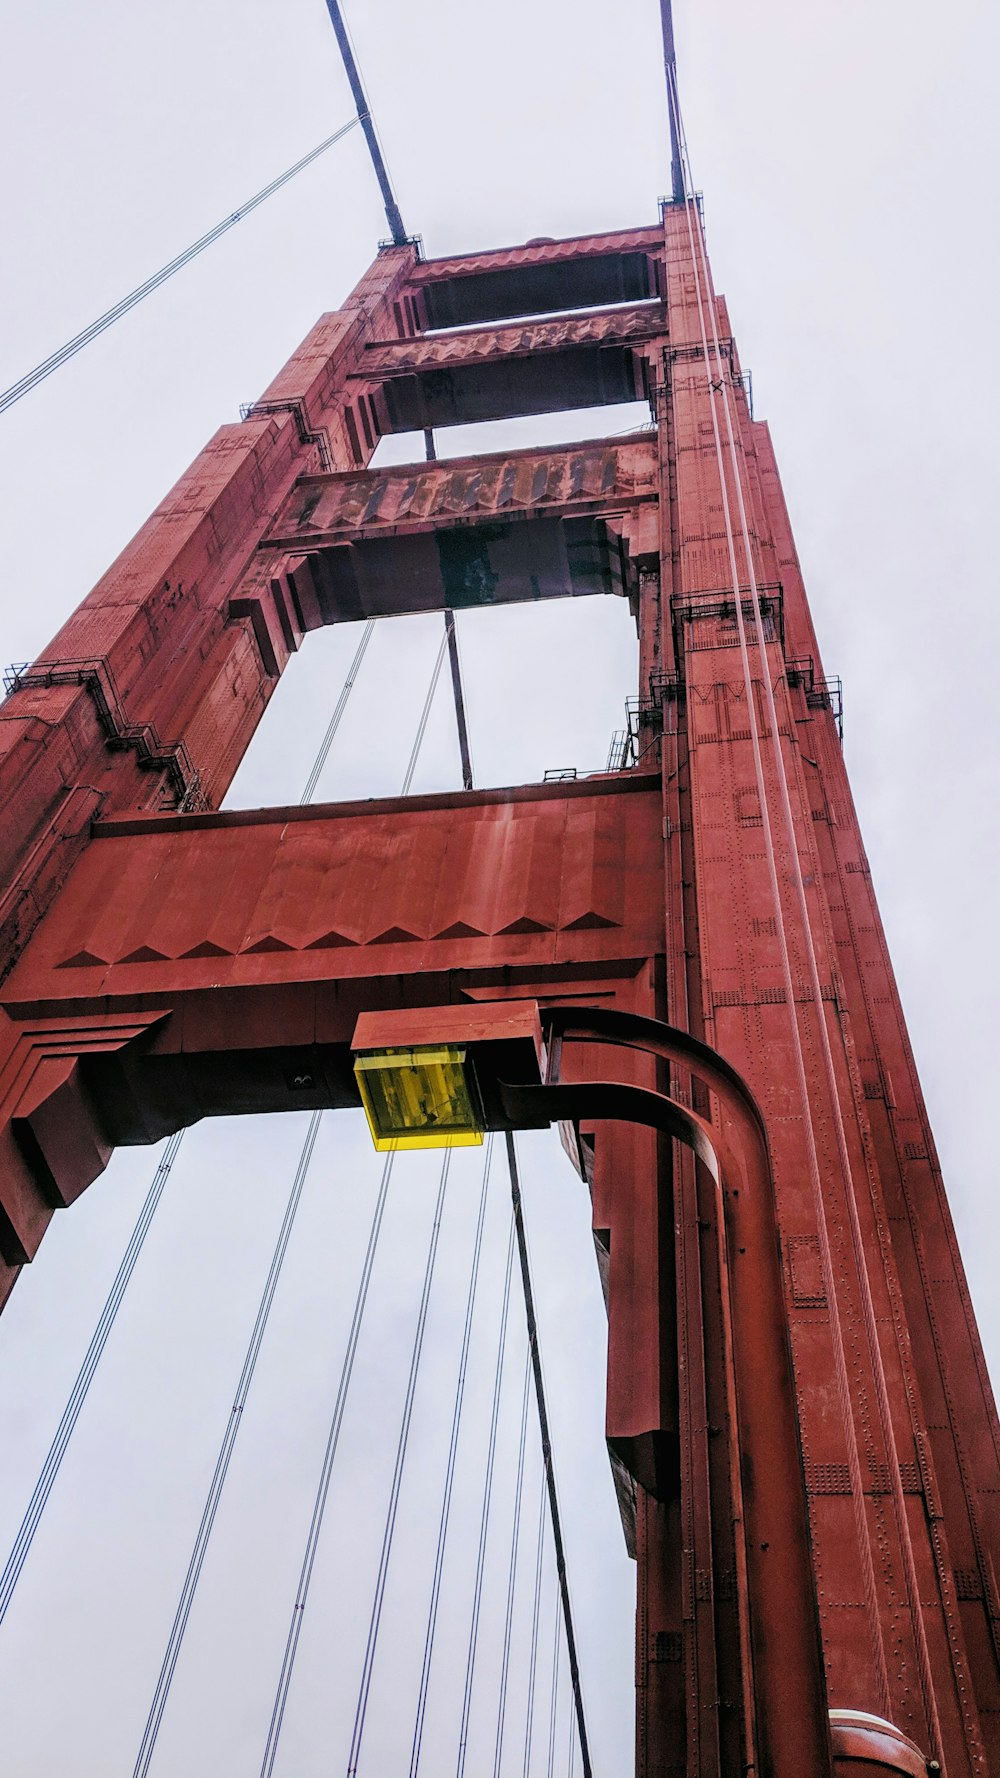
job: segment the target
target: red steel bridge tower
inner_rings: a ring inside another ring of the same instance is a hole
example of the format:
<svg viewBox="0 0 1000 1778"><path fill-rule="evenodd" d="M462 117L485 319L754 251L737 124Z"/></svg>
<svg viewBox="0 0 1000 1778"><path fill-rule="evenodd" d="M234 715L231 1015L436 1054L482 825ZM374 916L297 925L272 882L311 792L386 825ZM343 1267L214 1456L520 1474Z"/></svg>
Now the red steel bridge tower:
<svg viewBox="0 0 1000 1778"><path fill-rule="evenodd" d="M676 187L656 226L430 261L413 241L385 246L341 309L322 318L261 399L216 436L35 663L14 673L0 716L0 1300L36 1252L50 1218L95 1180L116 1144L148 1144L206 1115L357 1104L360 1050L398 1106L443 1053L461 1074L473 1122L502 1130L557 1121L588 1191L610 1322L606 1429L627 1535L638 1562L637 1769L642 1778L947 1772L951 1778L1000 1775L1000 1434L841 755L836 683L824 677L767 427L751 417L725 304L712 288L697 202ZM319 625L404 613L597 594L628 600L639 631L640 683L612 770L574 782L225 814L218 807L289 658ZM649 398L653 427L605 442L371 470L367 463L383 434L635 399Z"/></svg>

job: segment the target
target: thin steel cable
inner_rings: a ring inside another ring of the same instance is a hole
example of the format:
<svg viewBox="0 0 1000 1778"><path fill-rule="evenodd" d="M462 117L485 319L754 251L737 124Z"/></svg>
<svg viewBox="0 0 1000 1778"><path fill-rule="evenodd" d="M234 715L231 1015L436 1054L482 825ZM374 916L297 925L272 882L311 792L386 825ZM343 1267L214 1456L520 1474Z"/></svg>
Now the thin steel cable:
<svg viewBox="0 0 1000 1778"><path fill-rule="evenodd" d="M520 1539L520 1526L523 1498L528 1410L531 1375L530 1349L525 1360L514 1506L514 1512L509 1561L506 1607L493 1772L493 1778L500 1778L505 1723L512 1635L512 1624Z"/></svg>
<svg viewBox="0 0 1000 1778"><path fill-rule="evenodd" d="M356 1774L363 1738L396 1520L424 1339L452 1153L450 1147L444 1153L411 1358L409 1374L384 1531L347 1767L348 1778Z"/></svg>
<svg viewBox="0 0 1000 1778"><path fill-rule="evenodd" d="M0 1625L6 1615L88 1393L171 1172L184 1132L178 1132L169 1138L155 1170L152 1181L65 1406L0 1579Z"/></svg>
<svg viewBox="0 0 1000 1778"><path fill-rule="evenodd" d="M394 1153L390 1152L386 1162L373 1220L342 1369L293 1608L261 1766L261 1778L270 1778L276 1760L299 1642L333 1470L378 1241ZM404 795L415 769L440 666L439 660L427 694L420 725L404 778ZM348 676L351 686L359 658L368 642L364 633Z"/></svg>
<svg viewBox="0 0 1000 1778"><path fill-rule="evenodd" d="M829 1031L824 1010L818 962L798 848L787 773L779 739L777 711L770 675L763 671L762 678L793 890L802 933L812 1002L836 1140L869 1357L873 1375L880 1429L887 1456L891 1491L924 1708L935 1757L944 1772L941 1729L899 1459L875 1309ZM763 621L735 435L729 382L726 377L714 306L708 303L717 371L713 394L721 402L725 420L729 458L747 564L754 629L761 662L766 659ZM673 92L687 174L690 183L690 158L674 79ZM699 224L697 239L706 296L711 288L703 234ZM820 1248L830 1247L825 1208L821 1195ZM824 1263L824 1282L833 1282L832 1250L828 1278ZM741 601L737 591L738 624L743 627ZM721 472L721 443L715 421L716 440ZM760 801L769 822L762 789ZM828 1288L829 1301L836 1299Z"/></svg>
<svg viewBox="0 0 1000 1778"><path fill-rule="evenodd" d="M453 1413L445 1482L439 1521L438 1534L410 1763L410 1778L417 1778L421 1753L425 1713L435 1636L463 1405L470 1343L479 1272L494 1140L492 1132L487 1139L482 1182Z"/></svg>
<svg viewBox="0 0 1000 1778"><path fill-rule="evenodd" d="M147 1194L30 1499L0 1581L0 1625L4 1619L100 1361L186 1131L179 1131L169 1138ZM148 1754L141 1749L136 1771L147 1770L207 1545L207 1534L199 1557L197 1543L185 1583L143 1739L152 1736ZM308 801L327 759L375 621L369 620L300 801ZM228 1460L227 1456L220 1483L218 1464L204 1512L209 1513L208 1535L217 1509L218 1493L212 1506L212 1491L224 1483ZM279 1237L282 1260L290 1231L286 1224L290 1205L301 1194L294 1184ZM243 1410L239 1389L227 1430L234 1440ZM264 1293L276 1287L277 1278L272 1279L277 1249ZM316 1133L311 1125L306 1140L310 1156Z"/></svg>
<svg viewBox="0 0 1000 1778"><path fill-rule="evenodd" d="M337 1450L383 1218L394 1155L391 1151L385 1162L371 1225L341 1372L295 1598L261 1768L261 1778L267 1778L273 1772L295 1661Z"/></svg>
<svg viewBox="0 0 1000 1778"><path fill-rule="evenodd" d="M433 700L448 646L447 631L442 638L431 676L416 734L403 782L401 794L405 796L409 793L421 750Z"/></svg>
<svg viewBox="0 0 1000 1778"><path fill-rule="evenodd" d="M571 1713L569 1727L569 1744L567 1769L569 1778L574 1778L576 1741L576 1724L575 1717Z"/></svg>
<svg viewBox="0 0 1000 1778"><path fill-rule="evenodd" d="M134 1778L147 1778L165 1709L239 1431L287 1250L322 1120L322 1111L314 1111L311 1115L244 1361L232 1406L208 1490L134 1768Z"/></svg>
<svg viewBox="0 0 1000 1778"><path fill-rule="evenodd" d="M544 1539L547 1492L545 1472L543 1466L540 1487L533 1602L532 1625L529 1662L529 1679L527 1700L522 1778L529 1778L533 1732L534 1709L538 1658L541 1594L544 1551Z"/></svg>
<svg viewBox="0 0 1000 1778"><path fill-rule="evenodd" d="M365 623L360 640L312 767L300 798L300 805L307 805L311 802L343 717L361 665L376 625L376 619L370 618Z"/></svg>
<svg viewBox="0 0 1000 1778"><path fill-rule="evenodd" d="M289 1244L323 1115L322 1111L314 1111L309 1122L253 1326L233 1404L223 1436L147 1718L134 1770L134 1778L144 1778L150 1767L227 1476L246 1403ZM368 621L300 798L300 805L309 801L325 765L364 656L375 620ZM388 1162L374 1218L380 1223L388 1172Z"/></svg>
<svg viewBox="0 0 1000 1778"><path fill-rule="evenodd" d="M359 114L327 138L210 230L8 388L0 394L0 414L6 411L179 271L346 135L365 119Z"/></svg>
<svg viewBox="0 0 1000 1778"><path fill-rule="evenodd" d="M456 1778L464 1778L468 1734L478 1641L478 1633L490 1515L495 1457L507 1340L515 1242L515 1231L512 1217L508 1242L487 1454L476 1566L459 1739Z"/></svg>
<svg viewBox="0 0 1000 1778"><path fill-rule="evenodd" d="M591 1763L568 1577L546 1401L525 1223L514 1134L507 1131L506 1142L512 1201L529 1341L529 1353L538 1417L558 1580L561 1598L571 1682L577 1720L584 1778L591 1778Z"/></svg>
<svg viewBox="0 0 1000 1778"><path fill-rule="evenodd" d="M561 1628L561 1603L557 1586L555 1597L555 1604L553 1637L548 1747L547 1762L547 1778L554 1778L559 1690L559 1677L561 1650L560 1632Z"/></svg>

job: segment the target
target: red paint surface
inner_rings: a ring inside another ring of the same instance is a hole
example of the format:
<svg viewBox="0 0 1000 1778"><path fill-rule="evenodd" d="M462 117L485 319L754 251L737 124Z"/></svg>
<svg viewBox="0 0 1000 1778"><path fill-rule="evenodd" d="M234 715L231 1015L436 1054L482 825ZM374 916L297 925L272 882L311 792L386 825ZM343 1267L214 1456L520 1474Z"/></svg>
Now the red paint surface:
<svg viewBox="0 0 1000 1778"><path fill-rule="evenodd" d="M860 1296L798 915L785 913L798 1004L785 1001L720 513L720 488L684 210L672 205L659 228L418 264L412 247L384 251L340 312L323 318L244 423L221 431L45 652L40 671L0 709L0 948L0 1238L5 1292L54 1212L96 1177L114 1141L148 1141L203 1114L354 1102L349 1047L359 1013L483 1001L575 999L665 1018L709 1044L745 1078L763 1115L795 1399L795 1475L808 1511L807 1578L788 1582L803 1622L819 1624L830 1705L876 1713L871 1631L882 1628L893 1722L918 1749L931 1747ZM774 685L780 734L762 736L769 802L782 748L878 1330L948 1773L1000 1772L1000 1434L869 877L766 426L752 423L737 387L741 472L770 628L752 674ZM645 1130L617 1124L582 1134L609 1311L608 1430L639 1555L638 1772L728 1775L746 1762L794 1778L775 1712L816 1709L810 1638L776 1690L767 1637L780 1609L744 1532L791 1438L734 1369L728 1283L759 1205L725 1201L687 1151ZM476 586L498 599L569 594L595 584L628 597L639 622L644 770L573 785L220 817L216 809L289 655L315 626L366 610L429 609ZM656 401L657 437L369 473L364 467L393 401L429 399L428 375L448 378L449 418L469 417L488 398L515 412L536 371L569 404L592 397L603 351ZM876 1578L875 1618L864 1600L845 1439L790 1040L793 1009L805 1051ZM671 1090L726 1134L721 1104L677 1064ZM629 305L595 316L505 325L507 319L599 303ZM617 1078L655 1086L666 1065L622 1054ZM475 324L468 335L421 337L450 319Z"/></svg>

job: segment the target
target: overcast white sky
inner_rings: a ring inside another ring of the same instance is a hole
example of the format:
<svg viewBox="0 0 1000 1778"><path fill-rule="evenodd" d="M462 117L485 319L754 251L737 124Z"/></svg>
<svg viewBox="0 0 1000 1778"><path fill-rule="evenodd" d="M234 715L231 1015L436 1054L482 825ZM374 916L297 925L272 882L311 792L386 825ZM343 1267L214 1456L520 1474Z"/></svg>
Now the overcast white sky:
<svg viewBox="0 0 1000 1778"><path fill-rule="evenodd" d="M828 669L845 677L847 758L989 1357L998 1370L996 1173L988 1134L995 1091L998 609L995 560L997 12L979 0L830 0L677 0L682 93L717 281L726 293L760 413L771 421ZM304 1127L292 1118L201 1128L189 1136L0 1642L0 1693L8 1769L19 1778L128 1774ZM2 385L12 380L351 115L323 0L40 3L4 20ZM0 647L4 660L32 658L218 424L259 392L321 311L343 299L386 229L357 133L0 422L0 472L7 499ZM432 254L651 221L668 178L656 0L352 3L350 19L406 222ZM353 1118L327 1118L153 1771L157 1778L246 1778L258 1765L378 1169ZM435 1186L434 1161L399 1168L277 1773L304 1778L343 1766ZM552 1142L525 1140L528 1205L598 1772L629 1769L632 1587L601 1443L603 1323L582 1192ZM470 614L461 625L478 781L516 782L556 765L601 766L635 667L625 611L611 603ZM0 1323L0 1555L8 1547L156 1159L132 1151L55 1228ZM407 1756L437 1506L480 1164L468 1155L455 1162L362 1774L394 1778ZM453 1766L471 1576L460 1542L474 1527L506 1227L502 1188L493 1195L438 1657L432 1679L424 1770ZM439 630L413 619L378 634L319 794L381 794L400 783ZM351 634L323 633L294 661L229 800L237 806L296 799L354 644ZM490 1771L521 1347L509 1377L469 1778ZM625 427L615 413L438 439L448 451ZM520 1768L530 1611L527 1554L519 1602L508 1772ZM457 752L441 697L415 789L458 783Z"/></svg>

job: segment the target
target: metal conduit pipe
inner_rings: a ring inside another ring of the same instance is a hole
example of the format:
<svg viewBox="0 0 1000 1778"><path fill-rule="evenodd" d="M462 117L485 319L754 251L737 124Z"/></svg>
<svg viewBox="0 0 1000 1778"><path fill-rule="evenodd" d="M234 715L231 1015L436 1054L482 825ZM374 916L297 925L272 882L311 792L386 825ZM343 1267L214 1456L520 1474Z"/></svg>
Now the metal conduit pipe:
<svg viewBox="0 0 1000 1778"><path fill-rule="evenodd" d="M775 1226L774 1189L765 1126L754 1098L736 1070L706 1044L655 1019L609 1009L549 1006L541 1012L548 1061L543 1084L505 1084L500 1091L509 1125L535 1127L542 1121L632 1121L664 1132L686 1145L707 1169L719 1195L719 1263L725 1300L726 1361L735 1427L753 1473L768 1475L767 1489L742 1490L735 1470L737 1517L743 1533L737 1539L747 1758L779 1778L832 1772L832 1755L817 1601L809 1551L808 1516L797 1429L790 1347ZM614 1081L560 1079L563 1047L568 1042L631 1047L690 1071L713 1092L722 1114L717 1126L659 1091Z"/></svg>

